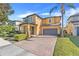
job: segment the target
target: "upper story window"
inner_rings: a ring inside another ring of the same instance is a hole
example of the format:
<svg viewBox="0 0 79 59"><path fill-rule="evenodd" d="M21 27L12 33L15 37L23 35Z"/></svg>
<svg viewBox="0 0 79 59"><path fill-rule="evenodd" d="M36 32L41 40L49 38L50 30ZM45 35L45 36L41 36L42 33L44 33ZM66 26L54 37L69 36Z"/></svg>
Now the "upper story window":
<svg viewBox="0 0 79 59"><path fill-rule="evenodd" d="M31 16L26 18L25 17L25 22L28 23L33 23L34 21L34 20Z"/></svg>
<svg viewBox="0 0 79 59"><path fill-rule="evenodd" d="M79 16L76 16L77 21L79 21Z"/></svg>
<svg viewBox="0 0 79 59"><path fill-rule="evenodd" d="M50 17L49 22L50 23L52 23L52 19Z"/></svg>
<svg viewBox="0 0 79 59"><path fill-rule="evenodd" d="M77 20L77 16L76 16L72 18L74 19L72 20Z"/></svg>

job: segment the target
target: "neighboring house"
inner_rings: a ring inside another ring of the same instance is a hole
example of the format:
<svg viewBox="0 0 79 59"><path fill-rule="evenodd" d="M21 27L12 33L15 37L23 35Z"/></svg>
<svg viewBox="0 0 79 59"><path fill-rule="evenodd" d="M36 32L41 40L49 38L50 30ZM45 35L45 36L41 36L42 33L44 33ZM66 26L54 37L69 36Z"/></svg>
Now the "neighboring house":
<svg viewBox="0 0 79 59"><path fill-rule="evenodd" d="M8 25L8 22L0 22L0 25Z"/></svg>
<svg viewBox="0 0 79 59"><path fill-rule="evenodd" d="M61 25L60 24L61 17L60 16L50 17L46 18L42 18L36 14L33 14L28 16L24 18L22 19L24 19L24 23L20 24L20 28L21 32L27 33L28 30L29 33L27 34L34 35L55 35L60 34Z"/></svg>
<svg viewBox="0 0 79 59"><path fill-rule="evenodd" d="M14 26L16 31L20 31L20 27L19 26L22 22L23 21L16 20L14 21L9 21L9 23L7 24L12 25Z"/></svg>
<svg viewBox="0 0 79 59"><path fill-rule="evenodd" d="M65 30L66 30L68 34L72 34L74 36L79 36L79 13L74 15L73 15L69 17L68 22L68 23Z"/></svg>

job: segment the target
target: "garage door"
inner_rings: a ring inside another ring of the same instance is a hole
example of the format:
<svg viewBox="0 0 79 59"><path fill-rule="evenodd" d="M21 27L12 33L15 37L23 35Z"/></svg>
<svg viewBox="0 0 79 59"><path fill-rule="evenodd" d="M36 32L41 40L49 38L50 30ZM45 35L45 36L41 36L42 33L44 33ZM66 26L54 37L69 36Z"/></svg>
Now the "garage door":
<svg viewBox="0 0 79 59"><path fill-rule="evenodd" d="M79 37L79 27L77 27L77 34Z"/></svg>
<svg viewBox="0 0 79 59"><path fill-rule="evenodd" d="M57 29L43 29L43 35L57 35Z"/></svg>

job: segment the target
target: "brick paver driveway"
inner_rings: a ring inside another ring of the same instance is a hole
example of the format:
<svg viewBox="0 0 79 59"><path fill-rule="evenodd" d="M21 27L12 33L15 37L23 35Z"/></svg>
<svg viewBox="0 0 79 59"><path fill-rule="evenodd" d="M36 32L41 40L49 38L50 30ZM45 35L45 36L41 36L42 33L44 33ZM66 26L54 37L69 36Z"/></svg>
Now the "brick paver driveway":
<svg viewBox="0 0 79 59"><path fill-rule="evenodd" d="M21 47L22 48L23 48L28 51L36 55L41 56L52 56L53 54L54 49L57 38L56 36L37 36L39 37L34 37L27 40L22 41L15 43L16 45Z"/></svg>

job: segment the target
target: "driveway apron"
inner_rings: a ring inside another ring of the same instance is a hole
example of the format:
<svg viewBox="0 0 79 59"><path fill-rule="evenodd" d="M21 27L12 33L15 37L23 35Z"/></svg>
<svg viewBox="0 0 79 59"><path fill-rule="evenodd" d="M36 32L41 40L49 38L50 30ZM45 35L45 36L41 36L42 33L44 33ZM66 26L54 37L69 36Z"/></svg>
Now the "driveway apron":
<svg viewBox="0 0 79 59"><path fill-rule="evenodd" d="M14 44L26 50L27 51L28 51L36 55L41 56L52 56L53 54L55 45L57 38L56 36L36 36L38 37L29 38L31 39L21 41Z"/></svg>

